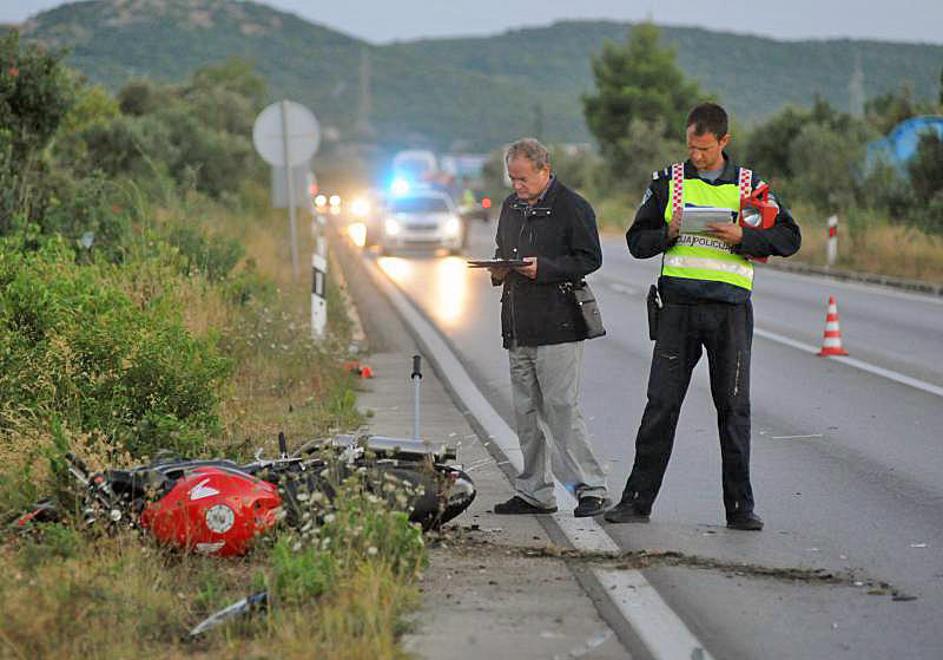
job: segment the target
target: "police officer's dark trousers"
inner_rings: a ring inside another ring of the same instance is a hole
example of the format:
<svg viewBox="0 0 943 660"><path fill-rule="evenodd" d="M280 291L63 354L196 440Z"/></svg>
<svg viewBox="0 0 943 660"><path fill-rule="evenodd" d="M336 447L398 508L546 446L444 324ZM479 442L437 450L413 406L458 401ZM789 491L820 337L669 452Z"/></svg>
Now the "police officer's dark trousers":
<svg viewBox="0 0 943 660"><path fill-rule="evenodd" d="M736 305L714 302L691 304L666 304L661 311L647 392L648 399L637 436L634 464L622 497L623 501L633 501L637 511L648 513L659 491L671 452L681 407L693 370L705 348L708 358L712 398L716 407L721 448L723 496L727 517L752 511L754 503L749 473L750 443L750 417L749 378L753 321L752 304L748 302Z"/></svg>

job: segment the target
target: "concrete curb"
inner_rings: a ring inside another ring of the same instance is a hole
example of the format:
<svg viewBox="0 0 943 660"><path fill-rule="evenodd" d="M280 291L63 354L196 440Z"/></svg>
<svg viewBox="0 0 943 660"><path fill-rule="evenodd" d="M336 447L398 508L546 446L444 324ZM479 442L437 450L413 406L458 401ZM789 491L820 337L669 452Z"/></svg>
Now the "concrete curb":
<svg viewBox="0 0 943 660"><path fill-rule="evenodd" d="M334 280L344 303L345 310L352 327L351 332L351 342L358 351L363 350L367 343L362 321L355 305L351 297L343 269L340 265L332 245L328 250L328 259L330 275Z"/></svg>

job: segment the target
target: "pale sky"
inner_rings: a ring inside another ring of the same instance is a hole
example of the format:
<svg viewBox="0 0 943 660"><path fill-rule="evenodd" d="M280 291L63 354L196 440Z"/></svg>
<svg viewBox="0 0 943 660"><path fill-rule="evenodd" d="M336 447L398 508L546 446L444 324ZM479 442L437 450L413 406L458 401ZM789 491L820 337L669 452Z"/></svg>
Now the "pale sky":
<svg viewBox="0 0 943 660"><path fill-rule="evenodd" d="M547 25L559 19L608 19L633 22L649 18L659 25L680 25L753 34L789 40L844 37L943 44L943 0L850 1L846 0L731 0L721 3L698 0L264 0L266 4L374 43L430 37L496 34L512 28ZM65 3L60 0L0 0L0 23L21 22L33 14Z"/></svg>

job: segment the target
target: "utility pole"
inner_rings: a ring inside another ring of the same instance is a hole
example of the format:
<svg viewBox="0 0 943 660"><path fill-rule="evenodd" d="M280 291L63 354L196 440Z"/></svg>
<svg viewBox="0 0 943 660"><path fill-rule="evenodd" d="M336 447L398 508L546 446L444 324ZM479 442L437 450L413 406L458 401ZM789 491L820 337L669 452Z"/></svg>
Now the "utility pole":
<svg viewBox="0 0 943 660"><path fill-rule="evenodd" d="M372 113L371 68L370 52L368 47L364 46L361 51L360 84L359 104L355 132L361 139L368 140L374 137L375 133L371 123L370 117Z"/></svg>

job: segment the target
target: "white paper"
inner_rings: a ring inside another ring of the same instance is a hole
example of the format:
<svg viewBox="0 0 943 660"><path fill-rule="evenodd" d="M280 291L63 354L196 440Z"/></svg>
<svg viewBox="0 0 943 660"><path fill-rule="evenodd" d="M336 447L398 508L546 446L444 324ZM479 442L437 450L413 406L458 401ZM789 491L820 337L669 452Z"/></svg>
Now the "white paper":
<svg viewBox="0 0 943 660"><path fill-rule="evenodd" d="M683 211L683 217L681 231L684 233L707 233L707 225L713 223L727 223L732 222L733 216L732 211L726 208L708 207L686 207Z"/></svg>

